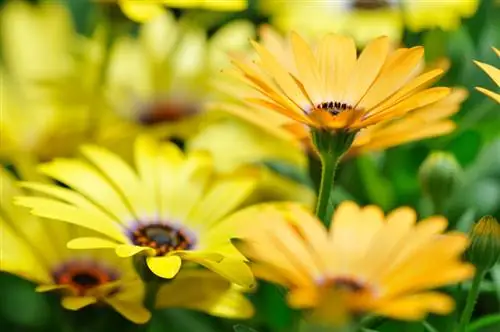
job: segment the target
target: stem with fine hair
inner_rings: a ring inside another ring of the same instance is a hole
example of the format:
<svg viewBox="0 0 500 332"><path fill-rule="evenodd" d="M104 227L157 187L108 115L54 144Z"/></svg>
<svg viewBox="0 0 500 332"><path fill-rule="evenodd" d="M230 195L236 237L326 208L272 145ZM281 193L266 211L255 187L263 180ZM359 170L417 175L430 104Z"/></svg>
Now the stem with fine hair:
<svg viewBox="0 0 500 332"><path fill-rule="evenodd" d="M472 315L480 289L480 285L484 277L485 273L484 271L477 271L477 272L472 282L472 285L467 296L466 304L462 312L458 328L457 327L457 332L465 332L472 316Z"/></svg>

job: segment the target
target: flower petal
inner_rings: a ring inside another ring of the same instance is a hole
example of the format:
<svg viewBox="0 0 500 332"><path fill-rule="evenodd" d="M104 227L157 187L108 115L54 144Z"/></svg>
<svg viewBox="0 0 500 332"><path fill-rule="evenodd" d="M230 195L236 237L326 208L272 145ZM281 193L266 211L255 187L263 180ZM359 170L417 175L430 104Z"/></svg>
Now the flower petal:
<svg viewBox="0 0 500 332"><path fill-rule="evenodd" d="M182 259L176 255L160 257L147 257L146 261L149 268L154 274L158 276L166 279L170 279L174 278L179 271L181 267L182 263Z"/></svg>

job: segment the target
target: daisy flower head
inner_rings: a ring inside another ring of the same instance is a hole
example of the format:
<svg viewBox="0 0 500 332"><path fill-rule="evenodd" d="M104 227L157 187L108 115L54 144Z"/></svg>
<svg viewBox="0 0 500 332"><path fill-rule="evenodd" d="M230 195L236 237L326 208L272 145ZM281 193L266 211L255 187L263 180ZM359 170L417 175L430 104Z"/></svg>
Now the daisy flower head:
<svg viewBox="0 0 500 332"><path fill-rule="evenodd" d="M470 278L474 273L474 267L461 261L461 257L469 242L465 235L457 233L443 233L447 226L446 218L435 216L419 221L411 208L401 207L385 216L381 209L375 206L360 207L356 203L347 201L339 205L335 213L329 230L325 229L321 222L300 206L289 204L278 206L265 205L253 218L253 227L235 243L244 255L248 257L256 277L288 287L287 301L291 307L305 310L310 314L310 318L334 324L340 319L354 315L371 313L397 319L420 320L428 313L446 314L453 310L454 304L450 297L430 289L458 282ZM257 219L260 227L254 227Z"/></svg>
<svg viewBox="0 0 500 332"><path fill-rule="evenodd" d="M380 122L357 131L347 155L352 156L371 151L384 149L413 141L446 134L454 130L457 125L448 118L459 111L461 103L465 100L468 94L464 88L454 88L450 94L431 103L423 102L423 106L411 105L405 98L416 98L412 94L424 93L425 86L430 84L440 75L447 70L446 66L427 67L424 71L421 48L392 50L387 59L391 58L395 61L403 61L400 68L413 65L414 73L407 72L406 81L403 76L399 77L397 72L390 73L388 66L397 71L396 63L390 64L386 63L370 89L376 89L373 93L382 92L383 84L388 84L391 79L394 89L399 78L401 86L401 91L394 90L394 94L373 109L382 111ZM304 111L300 114L292 113L278 105L277 99L271 102L272 94L266 94L264 89L255 89L256 81L246 74L245 82L251 84L242 84L228 78L236 76L241 79L239 73L235 72L225 80L218 80L217 87L222 91L227 91L234 96L231 100L216 104L218 108L254 124L282 139L298 143L307 149L315 151L312 140L311 129L318 125L315 121L311 126L303 116L314 116L314 109L308 114ZM260 44L273 55L297 84L300 74L295 65L292 40L284 38L270 26L265 25L260 28ZM262 74L262 70L252 65L248 58L235 60L237 64L243 64L247 70L255 69L255 74ZM426 93L445 93L446 88L428 89ZM407 112L400 116L391 116L390 109L394 110L399 107L399 111ZM385 99L380 95L371 95L372 100L376 97L380 100ZM335 73L328 73L324 79L332 78ZM389 75L383 80L382 73ZM376 85L379 80L381 85L377 89ZM370 91L362 98L368 98ZM384 120L384 112L389 118ZM347 116L348 109L342 115ZM275 92L285 91L280 88ZM316 40L315 45L321 44ZM272 86L273 82L267 82ZM390 108L384 111L384 107ZM348 38L336 36L338 38Z"/></svg>
<svg viewBox="0 0 500 332"><path fill-rule="evenodd" d="M477 61L474 61L476 65L480 67L496 84L498 86L500 86L500 70L497 68L491 65ZM500 94L494 92L481 87L476 87L476 89L492 99L498 103L500 103ZM500 57L500 52L497 48L493 47L493 49L497 56Z"/></svg>
<svg viewBox="0 0 500 332"><path fill-rule="evenodd" d="M131 257L139 254L138 259L144 258L148 268L157 276L169 279L175 277L184 261L202 265L235 283L247 287L252 285L253 277L244 259L228 241L236 226L225 221L225 217L244 201L253 189L255 181L252 171L242 170L221 176L214 174L212 157L202 152L195 152L185 155L177 146L170 142L160 143L146 136L139 136L134 145L135 169L111 152L97 146L85 146L80 150L86 159L57 159L39 167L42 173L66 185L69 189L38 183L26 183L26 187L49 197L35 196L25 196L15 199L18 204L30 208L34 215L63 221L96 231L100 236L75 238L67 244L70 249L112 248L119 257Z"/></svg>
<svg viewBox="0 0 500 332"><path fill-rule="evenodd" d="M271 52L258 43L252 42L260 58L254 67L234 59L235 65L240 69L241 78L260 93L260 98L251 99L254 103L265 106L268 110L280 113L311 128L312 136L316 146L324 144L317 136L347 135L347 145L351 143L355 133L361 129L374 124L399 117L413 110L441 100L449 93L449 89L444 87L427 88L444 72L438 69L420 74L423 47L402 48L390 53L389 40L385 37L380 37L370 42L358 57L354 41L350 38L334 34L325 35L314 51L297 33L292 33L290 39L294 61L292 71L284 67Z"/></svg>
<svg viewBox="0 0 500 332"><path fill-rule="evenodd" d="M151 314L142 304L144 296L144 285L137 275L131 261L124 261L108 250L78 251L70 250L65 246L72 236L88 236L92 232L76 226L55 221L43 220L32 215L25 209L13 204L14 197L27 193L16 185L16 179L2 167L0 171L1 186L0 223L2 238L1 245L0 270L24 278L37 284L36 292L58 292L61 296L61 305L68 310L78 310L96 303L103 303L109 305L126 318L136 323L144 323L149 320Z"/></svg>

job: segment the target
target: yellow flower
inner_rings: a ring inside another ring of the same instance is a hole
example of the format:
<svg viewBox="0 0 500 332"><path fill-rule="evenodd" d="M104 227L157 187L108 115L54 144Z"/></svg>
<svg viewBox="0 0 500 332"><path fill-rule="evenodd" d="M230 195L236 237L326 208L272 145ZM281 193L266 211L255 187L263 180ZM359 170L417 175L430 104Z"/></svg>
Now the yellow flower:
<svg viewBox="0 0 500 332"><path fill-rule="evenodd" d="M24 196L17 199L18 204L30 208L35 215L63 221L96 231L98 236L77 238L69 242L68 246L73 249L109 248L121 257L129 257L140 254L145 256L147 265L154 274L164 278L173 278L179 271L183 261L198 263L218 273L232 282L248 287L253 284L253 277L243 258L228 241L235 226L223 219L249 195L255 184L254 176L245 171L217 177L213 170L213 162L208 154L197 152L184 155L174 144L166 142L161 144L143 135L135 141L135 170L116 155L98 146L83 146L81 152L88 160L72 159L58 159L40 166L40 171L46 175L69 186L72 190L63 190L59 187L29 182L26 187L50 197Z"/></svg>
<svg viewBox="0 0 500 332"><path fill-rule="evenodd" d="M25 193L15 185L14 179L2 168L0 172L1 189L0 226L2 234L0 264L0 271L11 273L36 283L38 292L57 291L62 295L61 305L65 308L71 310L78 310L92 304L99 302L108 304L128 319L136 323L144 323L149 320L151 315L143 306L144 288L143 284L136 274L130 261L124 261L104 250L84 251L73 251L67 249L66 244L73 236L87 236L92 233L79 227L54 221L42 220L30 215L26 209L16 206L12 202L14 197ZM67 191L61 187L54 190Z"/></svg>
<svg viewBox="0 0 500 332"><path fill-rule="evenodd" d="M358 45L364 45L377 36L386 35L395 43L401 40L405 26L414 31L418 31L430 28L440 28L444 30L453 30L459 27L461 17L471 17L477 9L479 1L473 0L447 1L434 2L407 0L395 1L373 0L341 0L337 1L317 1L313 2L301 1L266 1L262 6L262 10L271 14L271 22L282 30L300 30L309 36L314 37L329 32L334 32L352 36Z"/></svg>
<svg viewBox="0 0 500 332"><path fill-rule="evenodd" d="M428 28L440 28L444 30L455 30L461 25L461 18L472 16L476 11L480 2L476 0L440 1L436 2L404 0L401 5L405 23L411 31L419 31Z"/></svg>
<svg viewBox="0 0 500 332"><path fill-rule="evenodd" d="M284 3L283 1L267 1L264 10L272 14L271 22L283 31L299 30L309 36L314 38L325 33L334 32L352 36L358 45L364 45L375 37L382 35L388 36L395 43L401 40L404 26L402 14L398 7L384 1L371 1L367 5L366 1L318 1L314 2L296 1Z"/></svg>
<svg viewBox="0 0 500 332"><path fill-rule="evenodd" d="M110 52L110 59L105 88L107 98L118 115L128 123L128 130L121 133L144 131L156 136L185 139L194 133L205 115L203 103L210 98L209 79L211 75L219 70L228 62L226 52L248 46L248 38L253 37L253 25L246 21L235 21L220 29L208 42L207 31L186 22L178 22L170 12L164 12L153 20L141 26L138 38L123 36L117 39Z"/></svg>
<svg viewBox="0 0 500 332"><path fill-rule="evenodd" d="M256 276L289 288L287 300L290 307L311 310L312 318L321 320L340 319L343 314L373 313L398 319L421 320L428 312L445 314L453 310L453 300L448 296L430 289L458 282L471 277L474 273L473 265L461 262L461 255L469 244L465 234L454 233L442 234L448 225L446 219L438 216L431 217L416 223L416 214L411 208L402 207L385 216L381 209L375 206L360 207L353 202L343 202L337 209L332 219L331 229L327 231L318 220L301 207L292 204L275 206L269 204L247 213L253 224L236 244L243 254L249 258Z"/></svg>
<svg viewBox="0 0 500 332"><path fill-rule="evenodd" d="M419 107L423 107L442 99L449 93L449 89L442 87L426 88L442 74L442 70L438 69L418 75L420 62L423 55L423 48L399 49L389 54L389 40L383 36L370 42L360 56L356 58L356 49L352 39L333 34L326 35L318 45L318 53L314 55L308 44L297 33L292 33L291 38L295 67L293 72L288 71L267 49L255 42L253 44L260 58L255 68L236 60L234 62L241 72L241 77L261 93L262 98L252 99L258 104L320 131L338 131L353 132L374 124L399 117Z"/></svg>
<svg viewBox="0 0 500 332"><path fill-rule="evenodd" d="M491 65L477 61L473 61L498 85L496 86L500 86L500 70L497 68ZM476 87L477 90L483 93L494 100L498 103L500 103L500 94L494 92L483 88L481 87ZM493 49L497 55L498 56L500 57L500 51L496 48L493 47Z"/></svg>
<svg viewBox="0 0 500 332"><path fill-rule="evenodd" d="M64 5L59 2L44 2L35 6L24 1L9 1L1 10L1 42L3 61L0 70L0 84L2 103L2 115L0 119L0 131L2 132L1 157L15 163L17 159L28 157L47 161L55 156L71 155L82 141L89 140L94 122L102 112L97 95L96 84L101 60L98 38L86 39L77 35L73 28L70 14Z"/></svg>
<svg viewBox="0 0 500 332"><path fill-rule="evenodd" d="M241 11L247 9L247 0L241 0L209 1L207 0L117 0L124 14L132 20L142 23L147 22L159 16L165 12L165 6L177 8L200 8L217 11Z"/></svg>
<svg viewBox="0 0 500 332"><path fill-rule="evenodd" d="M377 124L359 131L348 154L352 156L364 152L383 149L416 140L446 134L454 130L455 124L448 118L459 110L461 102L467 97L467 93L464 89L456 88L452 93L433 103L426 103L421 107L411 104L408 99L405 103L412 111L401 117L383 119ZM217 88L233 96L231 100L217 103L213 106L255 124L274 135L285 140L300 142L308 148L312 148L309 126L318 126L317 119L324 119L327 115L315 116L314 113L327 113L323 110L312 110L308 115L305 111L301 114L293 113L278 104L276 99L272 106L277 112L269 112L271 103L258 98L263 90L257 91L229 79L216 81ZM298 71L294 67L293 58L290 52L293 46L268 26L263 26L260 33L263 46L274 54L279 63L283 65L284 69L294 77L298 77ZM402 105L391 107L392 101L405 94L403 90L407 90L413 85L418 85L427 79L431 79L443 71L440 67L428 70L391 97L385 103L388 109L396 109ZM400 50L390 55L395 58L398 53L405 52L410 56L412 50ZM245 70L251 68L250 62L244 60L238 61L244 64ZM384 87L372 86L374 95ZM282 98L271 92L267 96L271 98ZM259 103L251 103L254 99L259 99ZM374 112L383 108L379 104ZM418 96L424 94L425 90L417 93ZM312 124L305 124L312 117ZM346 114L351 111L343 111L339 115ZM292 110L296 111L295 107L289 103ZM443 88L432 89L439 92ZM336 119L333 115L330 124ZM387 79L379 84L387 83ZM282 101L287 102L286 96ZM376 96L382 100L381 95ZM418 64L416 58L414 64Z"/></svg>

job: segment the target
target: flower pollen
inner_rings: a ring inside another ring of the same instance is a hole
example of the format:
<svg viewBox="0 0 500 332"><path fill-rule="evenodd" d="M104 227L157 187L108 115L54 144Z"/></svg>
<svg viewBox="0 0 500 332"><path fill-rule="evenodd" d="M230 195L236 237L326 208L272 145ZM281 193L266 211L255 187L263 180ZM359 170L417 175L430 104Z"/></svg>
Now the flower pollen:
<svg viewBox="0 0 500 332"><path fill-rule="evenodd" d="M156 223L138 227L132 234L132 240L135 245L149 247L155 249L156 253L156 256L163 256L174 250L186 250L192 247L193 243L189 237L183 231L161 223Z"/></svg>
<svg viewBox="0 0 500 332"><path fill-rule="evenodd" d="M330 101L328 102L324 102L317 104L315 108L319 110L323 110L333 115L337 115L347 110L352 110L354 107L352 105L345 103Z"/></svg>

